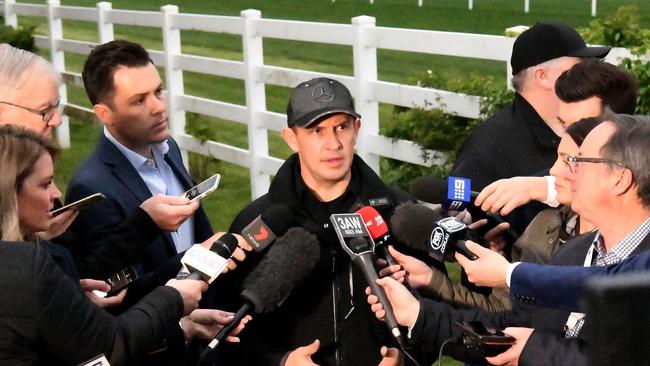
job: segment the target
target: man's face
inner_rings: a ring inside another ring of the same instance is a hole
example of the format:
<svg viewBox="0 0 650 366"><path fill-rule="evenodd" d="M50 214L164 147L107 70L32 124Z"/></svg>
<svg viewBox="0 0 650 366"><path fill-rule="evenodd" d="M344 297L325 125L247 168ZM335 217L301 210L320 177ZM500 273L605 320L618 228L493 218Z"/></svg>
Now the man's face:
<svg viewBox="0 0 650 366"><path fill-rule="evenodd" d="M571 182L572 196L572 201L571 206L573 210L582 216L588 221L595 223L602 221L602 214L606 215L611 214L607 208L612 195L612 177L618 169L613 169L607 164L601 163L579 162L574 172L568 176ZM593 158L601 158L600 150L610 138L616 129L612 123L604 122L597 126L588 134L579 150L579 156Z"/></svg>
<svg viewBox="0 0 650 366"><path fill-rule="evenodd" d="M162 92L162 81L154 65L150 63L142 67L118 67L114 74L113 80L114 86L114 95L110 103L102 104L101 108L94 109L107 126L112 135L121 143L134 150L147 149L151 145L165 141L169 136L167 113L165 101ZM106 113L103 117L100 113Z"/></svg>
<svg viewBox="0 0 650 366"><path fill-rule="evenodd" d="M58 85L50 76L43 73L34 73L27 71L26 79L22 80L23 85L12 98L4 99L2 101L11 103L17 106L0 103L0 124L16 124L48 137L52 137L53 129L62 124L61 113L55 108L50 112L51 116L50 120L46 123L42 115L26 109L27 108L37 111L43 111L55 105L59 99ZM16 106L26 107L21 108Z"/></svg>
<svg viewBox="0 0 650 366"><path fill-rule="evenodd" d="M598 97L594 96L587 99L580 101L568 103L560 100L558 112L558 119L565 128L578 121L583 118L594 117L599 116L602 112L602 100Z"/></svg>
<svg viewBox="0 0 650 366"><path fill-rule="evenodd" d="M334 184L349 178L356 140L360 125L360 121L347 114L339 113L330 116L321 121L318 125L307 128L301 128L285 129L283 135L287 143L293 151L298 153L301 165L301 170L303 178L308 185L312 184L321 185Z"/></svg>
<svg viewBox="0 0 650 366"><path fill-rule="evenodd" d="M570 205L572 200L571 183L568 179L572 174L567 166L566 160L567 156L573 156L577 155L579 151L579 147L573 140L569 134L564 134L558 146L558 156L554 164L550 170L550 174L555 177L555 188L557 192L557 201L564 205Z"/></svg>

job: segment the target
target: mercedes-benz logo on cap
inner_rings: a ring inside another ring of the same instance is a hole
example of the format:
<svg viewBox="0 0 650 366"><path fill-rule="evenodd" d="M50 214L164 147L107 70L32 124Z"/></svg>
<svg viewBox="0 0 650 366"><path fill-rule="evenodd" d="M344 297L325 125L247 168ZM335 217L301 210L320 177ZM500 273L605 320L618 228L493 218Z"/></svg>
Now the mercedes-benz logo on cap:
<svg viewBox="0 0 650 366"><path fill-rule="evenodd" d="M334 98L334 92L326 85L318 85L312 92L312 97L314 101L319 103L324 104L331 102Z"/></svg>

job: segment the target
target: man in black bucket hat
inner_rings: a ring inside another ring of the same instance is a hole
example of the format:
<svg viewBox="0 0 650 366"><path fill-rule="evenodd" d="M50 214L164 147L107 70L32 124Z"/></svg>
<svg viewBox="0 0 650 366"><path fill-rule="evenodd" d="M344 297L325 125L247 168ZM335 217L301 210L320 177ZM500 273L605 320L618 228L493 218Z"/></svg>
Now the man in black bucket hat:
<svg viewBox="0 0 650 366"><path fill-rule="evenodd" d="M287 127L282 130L283 139L295 153L289 157L275 175L268 193L250 203L235 219L229 231L239 233L246 225L272 205L282 203L293 209L295 220L291 226L302 227L317 236L321 251L321 258L312 273L294 289L287 299L271 314L256 317L239 344L224 344L223 365L301 365L313 363L323 366L341 365L358 366L397 365L401 362L401 356L385 324L374 319L364 293L367 284L361 272L351 264L350 257L343 251L330 222L330 214L353 212L362 206L371 204L388 223L396 204L412 200L408 194L386 186L371 168L353 152L361 122L348 89L338 81L326 78L316 78L299 84L293 89L287 109ZM220 303L215 305L238 308L237 296L241 291L241 280L256 266L258 258L249 258L233 276L215 289L228 292L216 296L214 300L233 303ZM422 365L430 365L434 359L415 355L423 361Z"/></svg>

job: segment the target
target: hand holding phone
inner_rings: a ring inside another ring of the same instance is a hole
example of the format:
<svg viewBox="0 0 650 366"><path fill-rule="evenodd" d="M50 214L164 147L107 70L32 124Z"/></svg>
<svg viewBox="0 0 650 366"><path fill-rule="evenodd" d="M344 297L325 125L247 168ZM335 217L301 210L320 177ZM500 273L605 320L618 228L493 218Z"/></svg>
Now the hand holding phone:
<svg viewBox="0 0 650 366"><path fill-rule="evenodd" d="M203 198L214 191L218 187L220 179L220 174L215 174L209 178L192 188L185 192L183 196L187 198L192 202Z"/></svg>
<svg viewBox="0 0 650 366"><path fill-rule="evenodd" d="M480 353L488 357L495 356L506 351L515 342L515 338L504 334L503 331L486 325L479 321L463 321L462 323L454 320L455 325L463 330L463 343L465 347Z"/></svg>
<svg viewBox="0 0 650 366"><path fill-rule="evenodd" d="M111 287L111 290L107 293L106 297L114 296L133 282L138 279L138 275L136 270L133 266L129 266L117 272L109 277L106 281Z"/></svg>
<svg viewBox="0 0 650 366"><path fill-rule="evenodd" d="M106 198L102 193L96 193L89 196L61 207L52 211L53 216L56 216L68 210L73 209L80 209L89 205L100 201Z"/></svg>

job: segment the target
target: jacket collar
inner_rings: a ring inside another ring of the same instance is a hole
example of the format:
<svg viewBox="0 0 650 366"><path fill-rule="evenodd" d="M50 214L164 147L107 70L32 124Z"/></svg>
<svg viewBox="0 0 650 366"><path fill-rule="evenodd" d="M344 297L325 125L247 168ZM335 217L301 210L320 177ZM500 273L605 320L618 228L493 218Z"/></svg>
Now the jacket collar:
<svg viewBox="0 0 650 366"><path fill-rule="evenodd" d="M560 139L539 115L529 102L524 97L517 93L516 92L513 104L513 112L515 121L522 121L521 128L525 129L530 135L533 142L534 140L534 146L538 146L542 150L556 150L559 143Z"/></svg>

